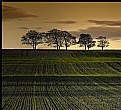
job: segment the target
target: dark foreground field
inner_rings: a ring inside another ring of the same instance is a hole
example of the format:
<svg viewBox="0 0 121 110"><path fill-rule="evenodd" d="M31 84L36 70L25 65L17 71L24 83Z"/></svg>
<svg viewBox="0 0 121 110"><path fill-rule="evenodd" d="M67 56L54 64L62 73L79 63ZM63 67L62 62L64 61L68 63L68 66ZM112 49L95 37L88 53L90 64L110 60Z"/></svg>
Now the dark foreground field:
<svg viewBox="0 0 121 110"><path fill-rule="evenodd" d="M81 51L66 51L44 50L6 50L2 50L2 109L5 110L121 110L121 50L113 51L87 51L89 52Z"/></svg>
<svg viewBox="0 0 121 110"><path fill-rule="evenodd" d="M27 77L14 76L12 77L3 77L3 82L2 91L3 89L2 96L3 99L2 104L2 109L5 110L120 110L121 106L121 77L93 77L75 77L69 76L71 77L65 76L58 76L32 77L31 76Z"/></svg>

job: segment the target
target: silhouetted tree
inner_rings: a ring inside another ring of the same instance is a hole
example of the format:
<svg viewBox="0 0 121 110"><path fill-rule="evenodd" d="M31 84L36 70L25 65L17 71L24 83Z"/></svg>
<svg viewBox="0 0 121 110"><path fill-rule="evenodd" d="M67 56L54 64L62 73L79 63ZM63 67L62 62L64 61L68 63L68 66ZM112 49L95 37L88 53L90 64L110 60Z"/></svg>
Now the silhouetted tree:
<svg viewBox="0 0 121 110"><path fill-rule="evenodd" d="M90 48L95 46L96 41L89 41L87 45L89 51Z"/></svg>
<svg viewBox="0 0 121 110"><path fill-rule="evenodd" d="M93 39L90 34L80 34L80 37L78 42L76 43L80 44L80 47L84 45L85 47L85 51L87 46L88 48L88 49L94 46L95 46L95 41L94 43Z"/></svg>
<svg viewBox="0 0 121 110"><path fill-rule="evenodd" d="M32 49L36 49L36 46L39 44L45 42L43 41L44 35L45 34L37 32L36 30L31 30L29 31L24 35L21 37L21 41L23 45L24 44L30 45L34 48Z"/></svg>
<svg viewBox="0 0 121 110"><path fill-rule="evenodd" d="M59 48L61 41L61 31L56 29L51 29L53 30L48 31L47 35L48 43L49 43L48 46L53 45L51 44L56 44L57 50L59 50Z"/></svg>
<svg viewBox="0 0 121 110"><path fill-rule="evenodd" d="M98 40L98 44L97 47L102 47L102 51L104 48L104 47L108 47L110 43L108 41L105 36L100 36L96 38Z"/></svg>
<svg viewBox="0 0 121 110"><path fill-rule="evenodd" d="M63 45L64 44L66 48L66 51L69 46L70 48L70 45L76 45L76 37L72 36L69 32L65 31L62 31L62 35L64 39Z"/></svg>
<svg viewBox="0 0 121 110"><path fill-rule="evenodd" d="M48 30L47 36L49 45L48 43L48 47L49 46L53 44L56 44L57 50L60 50L60 47L64 47L65 45L67 51L67 46L68 48L71 44L72 45L76 44L76 37L73 37L70 33L66 31L62 31L57 29L53 29L49 31Z"/></svg>

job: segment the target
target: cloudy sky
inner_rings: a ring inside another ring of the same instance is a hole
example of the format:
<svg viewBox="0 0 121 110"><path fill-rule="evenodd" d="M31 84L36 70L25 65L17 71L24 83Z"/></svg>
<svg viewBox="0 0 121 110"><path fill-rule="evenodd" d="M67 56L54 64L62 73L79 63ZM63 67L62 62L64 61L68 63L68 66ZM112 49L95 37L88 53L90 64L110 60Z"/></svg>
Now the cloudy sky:
<svg viewBox="0 0 121 110"><path fill-rule="evenodd" d="M23 35L31 29L34 29L40 32L46 32L52 29L57 29L64 30L68 31L78 39L80 34L82 33L86 33L91 34L94 39L99 36L106 36L109 41L110 41L110 45L107 49L121 49L121 2L106 2L96 2L71 2L44 2L14 2L2 2L2 48L32 48L31 46L27 45L22 45L20 40ZM83 49L83 47L80 48L79 45L74 46L70 47L70 49ZM39 45L38 48L50 48L45 45ZM93 49L98 49L100 48L95 46Z"/></svg>

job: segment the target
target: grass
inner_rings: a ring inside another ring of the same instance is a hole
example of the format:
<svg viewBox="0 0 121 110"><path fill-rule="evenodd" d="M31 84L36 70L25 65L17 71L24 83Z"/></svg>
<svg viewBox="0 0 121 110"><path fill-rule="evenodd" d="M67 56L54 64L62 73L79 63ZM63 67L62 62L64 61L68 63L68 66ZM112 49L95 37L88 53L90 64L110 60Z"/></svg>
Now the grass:
<svg viewBox="0 0 121 110"><path fill-rule="evenodd" d="M55 58L51 59L38 59L34 58L22 59L23 58L19 59L18 58L14 59L13 58L11 59L4 59L6 58L2 59L3 63L6 62L4 63L9 62L11 63L11 60L13 64L14 62L17 63L27 63L25 62L32 63L44 63L48 62L57 63L71 63L86 62L121 62L121 58L117 58L107 57L97 57L99 58L95 57L88 57L86 58L60 58L62 59L57 58L53 59Z"/></svg>
<svg viewBox="0 0 121 110"><path fill-rule="evenodd" d="M120 89L121 81L120 83L121 77L115 77L107 76L109 77L99 76L88 77L86 76L82 77L76 76L65 76L67 77L61 76L38 77L32 76L27 77L23 76L13 76L11 77L3 77L2 94L2 109L13 110L18 110L22 109L27 110L34 110L38 109L42 110L49 109L54 109L58 110L67 109L72 110L70 109L77 110L88 110L86 109L93 110L101 109L106 110L111 110L113 109L120 110L120 106L121 104L120 100L121 96L121 87Z"/></svg>
<svg viewBox="0 0 121 110"><path fill-rule="evenodd" d="M54 76L52 75L60 76L111 76L120 76L121 74L121 59L120 54L121 56L121 51L118 50L114 51L106 50L108 51L85 51L87 52L81 51L66 51L42 50L36 50L38 51L32 50L12 50L14 51L8 50L1 50L3 51L2 56L2 75L5 76L10 76L14 75L19 76L25 75L23 76ZM114 56L113 58L111 54L115 55ZM116 54L113 53L115 52Z"/></svg>
<svg viewBox="0 0 121 110"><path fill-rule="evenodd" d="M121 100L120 102L121 96L121 50L96 51L72 51L40 50L8 50L4 49L6 50L2 50L2 109L5 110L46 110L44 109L51 110L92 110L110 110L114 109L116 110L120 110L121 106Z"/></svg>

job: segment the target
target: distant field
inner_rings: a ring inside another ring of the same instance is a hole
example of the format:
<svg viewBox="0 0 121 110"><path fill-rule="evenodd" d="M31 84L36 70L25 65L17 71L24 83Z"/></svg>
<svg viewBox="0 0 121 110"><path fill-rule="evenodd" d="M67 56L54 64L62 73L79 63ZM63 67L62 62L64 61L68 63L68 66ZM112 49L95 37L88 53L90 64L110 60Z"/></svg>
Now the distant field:
<svg viewBox="0 0 121 110"><path fill-rule="evenodd" d="M60 50L62 51L50 50L14 50L2 49L2 110L121 110L121 50L90 51L68 50L69 51Z"/></svg>
<svg viewBox="0 0 121 110"><path fill-rule="evenodd" d="M96 75L106 76L110 76L110 75L114 76L121 75L121 51L119 50L115 50L109 51L111 50L105 51L86 51L72 50L67 51L61 50L63 51L49 50L2 50L2 75L7 76L24 76L69 76L83 76L87 75L91 76Z"/></svg>
<svg viewBox="0 0 121 110"><path fill-rule="evenodd" d="M121 50L103 50L105 51L95 50L86 51L80 50L67 50L69 51L61 50L60 51L54 50L41 50L37 49L39 50L25 49L2 49L2 58L28 58L26 59L31 58L35 58L40 59L45 58L49 59L56 58L75 58L90 57L110 57L115 58L113 57L120 58L121 58Z"/></svg>

